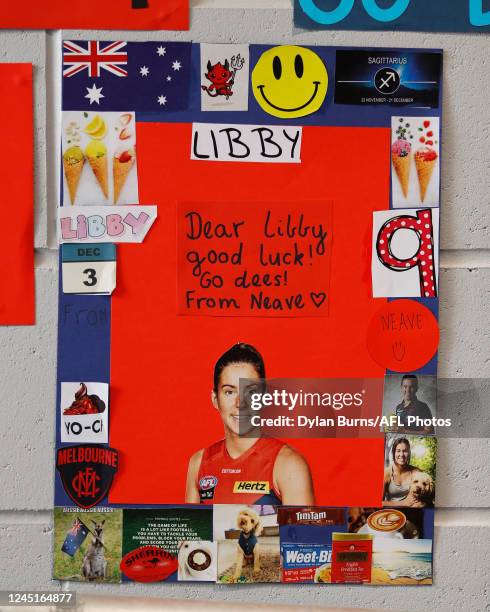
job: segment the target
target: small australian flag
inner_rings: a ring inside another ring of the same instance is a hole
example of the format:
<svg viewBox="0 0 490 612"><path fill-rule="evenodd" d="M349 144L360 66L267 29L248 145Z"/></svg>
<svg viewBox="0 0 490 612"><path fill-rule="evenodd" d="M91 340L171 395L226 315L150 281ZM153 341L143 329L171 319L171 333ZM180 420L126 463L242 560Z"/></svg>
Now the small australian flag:
<svg viewBox="0 0 490 612"><path fill-rule="evenodd" d="M76 552L84 541L87 536L90 532L86 525L77 517L73 522L72 526L68 532L61 548L62 551L72 557L73 557Z"/></svg>
<svg viewBox="0 0 490 612"><path fill-rule="evenodd" d="M191 55L191 43L183 42L136 42L114 41L67 41L63 41L63 110L79 110L127 112L159 112L185 110L188 105Z"/></svg>

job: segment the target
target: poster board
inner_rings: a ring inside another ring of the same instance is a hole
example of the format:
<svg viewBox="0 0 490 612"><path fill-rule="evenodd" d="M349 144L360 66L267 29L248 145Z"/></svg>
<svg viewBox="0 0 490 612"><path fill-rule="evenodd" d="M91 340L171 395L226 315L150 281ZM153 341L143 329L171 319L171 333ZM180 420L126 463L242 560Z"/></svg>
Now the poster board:
<svg viewBox="0 0 490 612"><path fill-rule="evenodd" d="M441 80L441 51L250 45L224 46L221 60L207 44L126 43L129 75L123 79L106 71L87 89L82 72L63 78L63 207L87 206L87 217L76 229L86 256L91 236L118 224L125 205L157 206L157 218L140 244L118 244L118 285L111 296L60 293L59 326L56 507L82 507L100 523L101 508L122 513L123 561L132 552L159 557L157 580L280 581L338 582L344 542L350 540L369 561L349 581L377 584L430 584L436 438L418 426L398 437L382 428L384 375L398 376L402 408L391 406L392 417L403 413L402 393L415 393L408 405L415 415L421 411L414 388L436 374L437 350ZM297 408L276 403L274 416L294 413L293 425L283 422L251 444L239 429L245 416L225 405L225 398L244 390L238 378L225 384L223 376L238 372L228 366L245 365L243 371L296 394L313 390L328 399L314 415L334 418L335 425L300 426ZM72 405L100 406L94 383L108 385L109 441L95 445L81 429L77 445L60 440L69 407L61 402L63 384L85 381ZM245 512L247 520L259 520L269 566L250 572L233 559L236 531L230 523ZM417 578L403 570L393 578L372 557L395 550L377 537L376 524L390 523L388 533L404 540L406 555L423 555L423 568ZM186 502L199 511L211 506L212 537L188 516L177 547L161 507L171 505L172 521L178 524ZM131 58L161 57L170 89L152 92L148 72ZM152 508L154 515L140 518L132 550L124 533L127 508ZM424 500L400 505L418 475L427 491ZM312 550L295 549L283 528L294 523ZM412 456L398 483L396 452ZM328 561L303 567L292 562L299 554ZM188 560L197 551L207 563L202 575ZM123 563L117 579L142 579ZM365 419L367 424L341 426L339 416ZM332 527L326 551L319 550L321 530ZM112 216L90 213L89 198ZM235 83L242 93L237 109L233 96ZM203 94L219 102L204 105ZM249 448L233 456L238 444ZM293 515L281 511L300 506Z"/></svg>

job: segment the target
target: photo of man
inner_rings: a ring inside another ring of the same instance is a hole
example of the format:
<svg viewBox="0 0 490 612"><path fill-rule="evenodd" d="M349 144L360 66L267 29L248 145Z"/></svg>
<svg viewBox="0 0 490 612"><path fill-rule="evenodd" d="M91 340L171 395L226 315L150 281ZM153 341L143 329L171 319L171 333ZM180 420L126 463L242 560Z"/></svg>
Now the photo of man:
<svg viewBox="0 0 490 612"><path fill-rule="evenodd" d="M263 381L266 377L264 360L256 348L248 344L238 343L225 352L216 362L214 370L214 381L211 397L213 405L220 414L224 429L224 438L208 447L195 452L189 460L185 502L190 503L218 504L228 503L303 505L315 504L312 479L309 466L303 456L290 446L277 439L242 437L240 433L240 408L239 385L240 379Z"/></svg>
<svg viewBox="0 0 490 612"><path fill-rule="evenodd" d="M399 426L389 426L389 431L401 433L415 433L423 435L435 435L434 427L431 422L434 416L428 404L435 406L436 396L436 382L434 376L422 376L422 387L419 386L419 377L413 374L404 374L398 383L399 377L395 376L387 376L385 382L383 412L385 416L397 415ZM419 391L428 403L421 400L418 396Z"/></svg>

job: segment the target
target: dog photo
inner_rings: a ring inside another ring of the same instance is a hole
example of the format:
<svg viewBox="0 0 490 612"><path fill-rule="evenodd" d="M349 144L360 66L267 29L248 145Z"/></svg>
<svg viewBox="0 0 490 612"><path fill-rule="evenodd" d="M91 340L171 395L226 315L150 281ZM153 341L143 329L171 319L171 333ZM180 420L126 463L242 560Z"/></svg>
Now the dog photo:
<svg viewBox="0 0 490 612"><path fill-rule="evenodd" d="M213 527L214 539L217 543L218 551L218 583L239 583L280 582L280 548L279 527L277 519L277 509L273 506L235 505L214 505Z"/></svg>
<svg viewBox="0 0 490 612"><path fill-rule="evenodd" d="M390 506L414 508L434 508L435 490L437 439L432 436L417 436L401 434L386 434L385 443L385 462L383 496L383 506Z"/></svg>
<svg viewBox="0 0 490 612"><path fill-rule="evenodd" d="M122 511L110 509L106 511L82 511L59 507L54 509L55 542L54 565L54 579L90 582L120 582L119 562L121 558L122 544Z"/></svg>

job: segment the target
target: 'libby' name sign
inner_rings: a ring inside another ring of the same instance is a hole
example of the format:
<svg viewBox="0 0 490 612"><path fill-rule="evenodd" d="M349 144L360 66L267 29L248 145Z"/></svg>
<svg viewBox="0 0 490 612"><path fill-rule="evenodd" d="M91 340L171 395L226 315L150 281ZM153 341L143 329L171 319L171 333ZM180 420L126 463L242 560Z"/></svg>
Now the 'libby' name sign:
<svg viewBox="0 0 490 612"><path fill-rule="evenodd" d="M123 205L119 206L81 206L59 207L58 212L58 237L60 243L139 243L143 241L150 228L157 217L157 207L142 205Z"/></svg>
<svg viewBox="0 0 490 612"><path fill-rule="evenodd" d="M285 126L241 125L235 124L231 125L199 123L193 123L192 130L191 159L205 161L256 162L281 163L300 163L302 128L297 126Z"/></svg>

